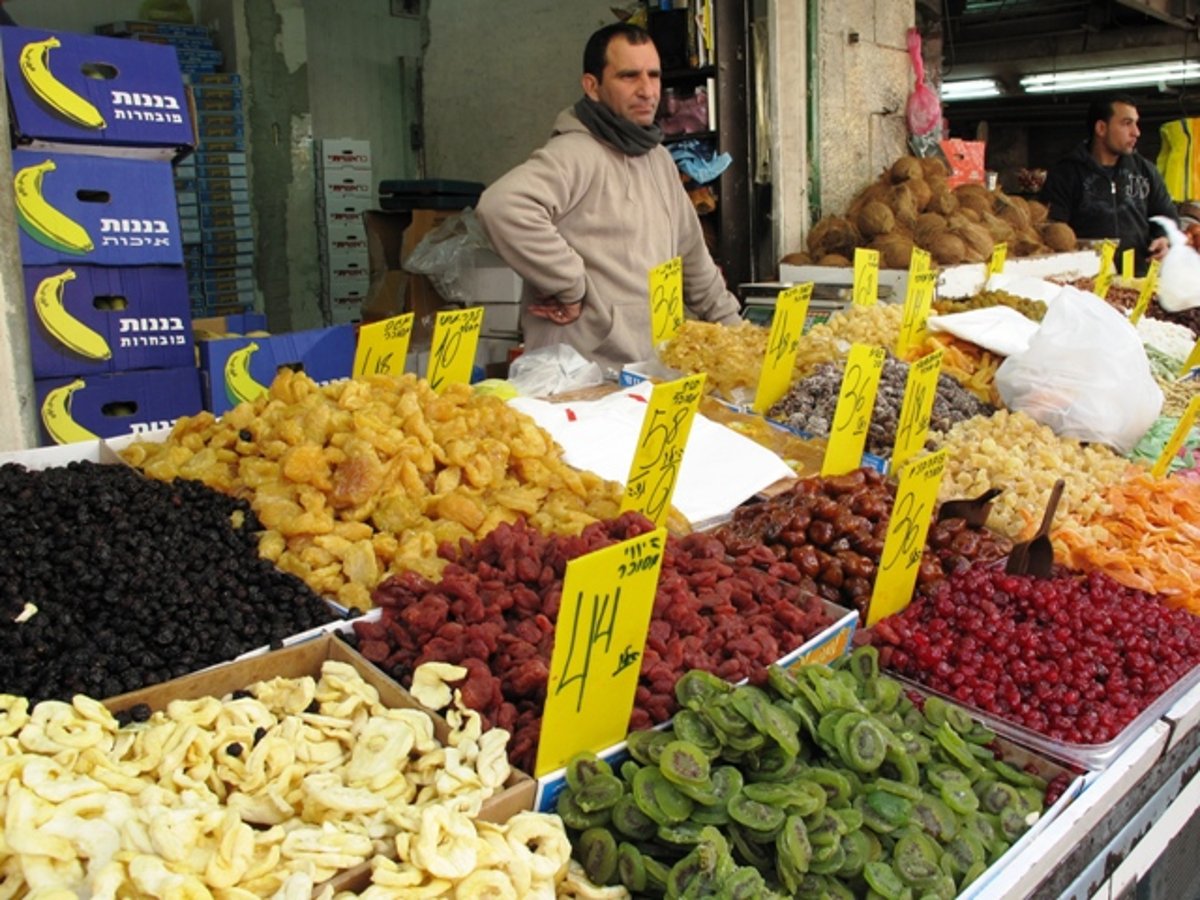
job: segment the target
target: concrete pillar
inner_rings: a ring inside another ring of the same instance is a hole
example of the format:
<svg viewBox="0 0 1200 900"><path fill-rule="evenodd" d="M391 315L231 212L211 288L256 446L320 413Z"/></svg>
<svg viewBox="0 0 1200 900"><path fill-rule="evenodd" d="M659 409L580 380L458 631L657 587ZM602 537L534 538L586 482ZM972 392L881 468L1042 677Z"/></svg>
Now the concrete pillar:
<svg viewBox="0 0 1200 900"><path fill-rule="evenodd" d="M15 450L36 446L39 442L28 337L28 326L13 191L11 151L6 141L0 141L0 311L0 399L0 450ZM7 104L0 102L0 134L6 135L10 132ZM0 98L5 95L5 80L0 68Z"/></svg>
<svg viewBox="0 0 1200 900"><path fill-rule="evenodd" d="M803 246L803 239L807 229L810 194L808 159L809 139L806 118L808 71L806 47L807 19L804 3L797 0L770 0L768 11L769 55L769 77L770 162L773 179L773 208L775 212L772 227L774 263L788 253Z"/></svg>

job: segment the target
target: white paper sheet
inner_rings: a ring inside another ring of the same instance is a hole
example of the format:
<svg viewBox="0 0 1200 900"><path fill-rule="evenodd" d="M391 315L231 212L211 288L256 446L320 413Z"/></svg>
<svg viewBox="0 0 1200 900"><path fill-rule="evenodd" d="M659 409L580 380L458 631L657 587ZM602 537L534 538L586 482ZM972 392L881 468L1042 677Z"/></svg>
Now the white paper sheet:
<svg viewBox="0 0 1200 900"><path fill-rule="evenodd" d="M697 414L693 424L672 502L694 525L723 517L758 492L781 479L796 475L776 454L731 429ZM509 404L532 417L564 448L565 461L580 469L586 469L624 485L630 470L652 384L638 384L594 401L555 403L529 398L514 398Z"/></svg>

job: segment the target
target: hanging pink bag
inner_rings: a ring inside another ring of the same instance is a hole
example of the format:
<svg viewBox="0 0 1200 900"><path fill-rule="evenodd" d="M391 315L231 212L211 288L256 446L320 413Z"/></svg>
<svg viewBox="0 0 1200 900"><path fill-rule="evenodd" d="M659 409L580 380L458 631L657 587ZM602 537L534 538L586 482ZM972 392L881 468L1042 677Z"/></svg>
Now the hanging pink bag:
<svg viewBox="0 0 1200 900"><path fill-rule="evenodd" d="M909 28L907 34L907 47L915 75L915 85L907 100L906 109L906 118L909 132L914 135L925 135L934 130L941 122L942 114L939 98L928 85L925 80L924 66L921 54L921 39L917 28Z"/></svg>

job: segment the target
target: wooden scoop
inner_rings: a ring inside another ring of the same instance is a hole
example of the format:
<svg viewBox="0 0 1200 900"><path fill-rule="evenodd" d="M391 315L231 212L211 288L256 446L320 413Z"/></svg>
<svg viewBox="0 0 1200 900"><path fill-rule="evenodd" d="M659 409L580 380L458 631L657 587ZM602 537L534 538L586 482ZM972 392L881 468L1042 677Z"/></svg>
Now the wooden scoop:
<svg viewBox="0 0 1200 900"><path fill-rule="evenodd" d="M1040 527L1029 541L1016 544L1009 555L1005 570L1009 574L1025 574L1043 579L1049 575L1054 559L1054 549L1049 534L1053 519L1065 485L1064 479L1058 479L1052 489Z"/></svg>
<svg viewBox="0 0 1200 900"><path fill-rule="evenodd" d="M936 521L940 522L948 519L961 518L971 527L983 527L990 513L991 503L1003 491L998 488L991 488L979 496L971 499L963 499L947 501L940 506L937 514Z"/></svg>

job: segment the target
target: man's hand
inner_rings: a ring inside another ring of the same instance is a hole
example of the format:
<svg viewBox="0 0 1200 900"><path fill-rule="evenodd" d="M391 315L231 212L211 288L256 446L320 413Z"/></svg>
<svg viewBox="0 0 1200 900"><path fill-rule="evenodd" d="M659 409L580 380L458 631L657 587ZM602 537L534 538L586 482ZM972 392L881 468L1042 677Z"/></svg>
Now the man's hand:
<svg viewBox="0 0 1200 900"><path fill-rule="evenodd" d="M1193 249L1200 251L1200 223L1196 223L1188 226L1186 230L1186 235L1189 242Z"/></svg>
<svg viewBox="0 0 1200 900"><path fill-rule="evenodd" d="M1166 254L1169 247L1169 243L1167 237L1158 237L1151 241L1147 249L1147 254L1150 259L1161 260Z"/></svg>
<svg viewBox="0 0 1200 900"><path fill-rule="evenodd" d="M583 304L581 300L574 303L566 304L553 297L540 297L529 304L528 309L534 315L548 320L560 325L567 325L577 320L581 316Z"/></svg>

